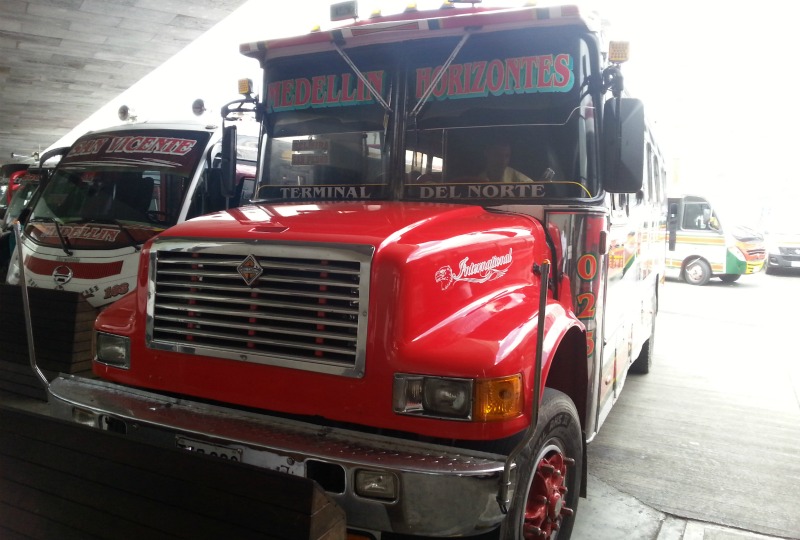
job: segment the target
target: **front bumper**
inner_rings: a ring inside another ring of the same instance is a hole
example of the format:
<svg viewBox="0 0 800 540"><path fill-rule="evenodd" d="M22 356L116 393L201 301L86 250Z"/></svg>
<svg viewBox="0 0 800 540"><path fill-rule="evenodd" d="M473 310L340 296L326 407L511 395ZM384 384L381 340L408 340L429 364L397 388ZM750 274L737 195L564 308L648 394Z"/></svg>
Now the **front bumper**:
<svg viewBox="0 0 800 540"><path fill-rule="evenodd" d="M210 452L257 466L316 479L320 473L319 482L346 512L348 528L436 536L472 535L498 527L503 518L496 499L505 456L457 449L301 422L170 397L97 380L61 375L52 382L48 390L50 411L56 417L122 433L133 439L165 447L192 449ZM354 488L355 474L360 470L391 474L397 479L398 495L395 500L379 500L358 495Z"/></svg>
<svg viewBox="0 0 800 540"><path fill-rule="evenodd" d="M766 266L771 268L792 269L796 269L800 270L800 255L794 254L772 253L768 253Z"/></svg>

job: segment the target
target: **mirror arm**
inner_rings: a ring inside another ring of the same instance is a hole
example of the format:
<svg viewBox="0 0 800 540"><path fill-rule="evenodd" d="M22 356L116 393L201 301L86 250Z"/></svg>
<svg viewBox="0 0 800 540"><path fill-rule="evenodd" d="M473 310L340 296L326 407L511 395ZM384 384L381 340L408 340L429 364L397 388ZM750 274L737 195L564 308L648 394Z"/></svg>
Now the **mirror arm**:
<svg viewBox="0 0 800 540"><path fill-rule="evenodd" d="M244 113L254 113L256 120L260 122L261 116L263 112L263 108L257 97L249 96L248 97L230 102L224 105L221 109L221 115L224 121L231 121L236 119L233 115L240 115Z"/></svg>
<svg viewBox="0 0 800 540"><path fill-rule="evenodd" d="M603 93L607 92L610 88L614 97L618 99L620 98L624 89L624 79L619 64L614 64L607 67L603 72L603 78L602 89Z"/></svg>

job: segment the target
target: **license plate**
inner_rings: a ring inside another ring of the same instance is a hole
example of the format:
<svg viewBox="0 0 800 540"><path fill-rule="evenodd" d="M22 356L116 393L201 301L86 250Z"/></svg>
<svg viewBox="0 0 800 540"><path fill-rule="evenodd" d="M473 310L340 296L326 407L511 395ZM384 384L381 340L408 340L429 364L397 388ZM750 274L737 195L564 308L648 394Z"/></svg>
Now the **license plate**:
<svg viewBox="0 0 800 540"><path fill-rule="evenodd" d="M182 449L223 459L240 462L243 460L243 448L232 447L213 444L209 443L190 439L183 437L177 437L176 442L177 446Z"/></svg>
<svg viewBox="0 0 800 540"><path fill-rule="evenodd" d="M791 266L794 267L800 267L800 261L791 261Z"/></svg>

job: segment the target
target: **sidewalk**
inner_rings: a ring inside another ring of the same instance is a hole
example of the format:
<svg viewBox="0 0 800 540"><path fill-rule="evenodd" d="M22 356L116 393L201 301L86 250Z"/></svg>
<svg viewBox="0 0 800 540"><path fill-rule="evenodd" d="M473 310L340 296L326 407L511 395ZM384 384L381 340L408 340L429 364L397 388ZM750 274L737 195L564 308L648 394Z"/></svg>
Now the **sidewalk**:
<svg viewBox="0 0 800 540"><path fill-rule="evenodd" d="M771 540L778 538L701 522L683 519L667 515L640 502L633 497L617 490L596 477L589 474L588 484L589 488L588 499L580 499L572 540Z"/></svg>

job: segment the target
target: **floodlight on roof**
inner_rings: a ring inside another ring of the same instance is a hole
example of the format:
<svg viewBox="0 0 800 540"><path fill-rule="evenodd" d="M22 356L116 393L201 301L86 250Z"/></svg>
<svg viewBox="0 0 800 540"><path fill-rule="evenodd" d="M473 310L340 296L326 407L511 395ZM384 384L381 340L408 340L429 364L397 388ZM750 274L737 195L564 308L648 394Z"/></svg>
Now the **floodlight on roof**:
<svg viewBox="0 0 800 540"><path fill-rule="evenodd" d="M128 106L123 104L119 107L118 112L118 116L121 121L128 121L132 122L136 120L137 116L134 110Z"/></svg>
<svg viewBox="0 0 800 540"><path fill-rule="evenodd" d="M192 111L195 116L202 116L207 110L203 98L198 98L193 101L192 106Z"/></svg>

